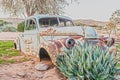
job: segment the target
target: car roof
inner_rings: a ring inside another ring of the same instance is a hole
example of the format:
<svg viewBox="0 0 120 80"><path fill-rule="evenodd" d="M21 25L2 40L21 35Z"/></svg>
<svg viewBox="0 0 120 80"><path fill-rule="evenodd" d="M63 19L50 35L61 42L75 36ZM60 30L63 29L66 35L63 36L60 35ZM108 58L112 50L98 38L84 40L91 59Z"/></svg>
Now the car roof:
<svg viewBox="0 0 120 80"><path fill-rule="evenodd" d="M65 16L59 15L55 15L43 14L39 14L37 15L31 16L26 19L29 19L34 18L38 19L45 18L51 18L55 17L68 19L69 20L73 20L70 18Z"/></svg>

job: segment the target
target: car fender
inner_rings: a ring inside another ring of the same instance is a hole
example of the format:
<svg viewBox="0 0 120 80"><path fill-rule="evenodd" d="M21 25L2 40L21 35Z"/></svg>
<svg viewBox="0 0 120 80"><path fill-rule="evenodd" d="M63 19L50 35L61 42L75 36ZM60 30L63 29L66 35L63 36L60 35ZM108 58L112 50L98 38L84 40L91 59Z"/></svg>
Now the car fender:
<svg viewBox="0 0 120 80"><path fill-rule="evenodd" d="M60 41L48 41L50 42L46 43L45 42L40 44L40 51L42 47L43 48L48 52L48 54L50 57L53 63L55 64L57 56L62 52L62 48L65 47L63 43ZM40 53L39 52L39 54L40 54Z"/></svg>

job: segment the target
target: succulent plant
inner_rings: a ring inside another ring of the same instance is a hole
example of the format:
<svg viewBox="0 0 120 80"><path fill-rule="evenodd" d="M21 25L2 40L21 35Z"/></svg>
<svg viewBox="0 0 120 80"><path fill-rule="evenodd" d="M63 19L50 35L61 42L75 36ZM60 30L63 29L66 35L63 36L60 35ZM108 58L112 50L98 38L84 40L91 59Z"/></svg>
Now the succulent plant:
<svg viewBox="0 0 120 80"><path fill-rule="evenodd" d="M109 49L103 50L102 49L102 48L96 45L94 46L92 46L88 44L83 44L82 46L79 44L70 50L65 50L62 54L57 57L56 62L57 66L62 73L70 80L113 80L115 79L115 75L119 73L120 71L120 69L116 66L119 61L119 59L115 59L115 58L114 54L110 54L108 50Z"/></svg>

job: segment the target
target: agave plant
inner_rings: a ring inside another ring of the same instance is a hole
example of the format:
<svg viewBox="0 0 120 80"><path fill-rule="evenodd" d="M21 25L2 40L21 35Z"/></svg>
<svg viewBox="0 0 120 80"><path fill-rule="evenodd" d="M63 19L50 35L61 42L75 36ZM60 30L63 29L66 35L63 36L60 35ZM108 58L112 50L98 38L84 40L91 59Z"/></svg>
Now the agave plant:
<svg viewBox="0 0 120 80"><path fill-rule="evenodd" d="M80 44L77 46L76 46L70 50L65 50L63 54L58 56L56 61L57 65L57 66L62 73L70 80L113 80L115 79L115 75L119 73L120 71L120 70L117 66L117 64L119 61L119 59L115 59L115 58L114 54L110 54L108 50L106 49L107 50L102 50L101 47L97 46L98 45L92 46L88 44L84 44L82 47Z"/></svg>

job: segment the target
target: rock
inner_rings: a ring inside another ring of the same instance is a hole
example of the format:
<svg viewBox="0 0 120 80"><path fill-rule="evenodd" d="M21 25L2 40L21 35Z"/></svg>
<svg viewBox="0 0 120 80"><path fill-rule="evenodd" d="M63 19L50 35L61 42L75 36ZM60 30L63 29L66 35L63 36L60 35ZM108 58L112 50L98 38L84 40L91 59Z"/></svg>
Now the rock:
<svg viewBox="0 0 120 80"><path fill-rule="evenodd" d="M20 72L16 74L21 77L25 77L26 75L26 73L24 72Z"/></svg>
<svg viewBox="0 0 120 80"><path fill-rule="evenodd" d="M12 75L12 78L16 78L16 75Z"/></svg>
<svg viewBox="0 0 120 80"><path fill-rule="evenodd" d="M47 70L49 67L49 65L41 63L40 63L36 65L35 68L36 70L43 71Z"/></svg>

